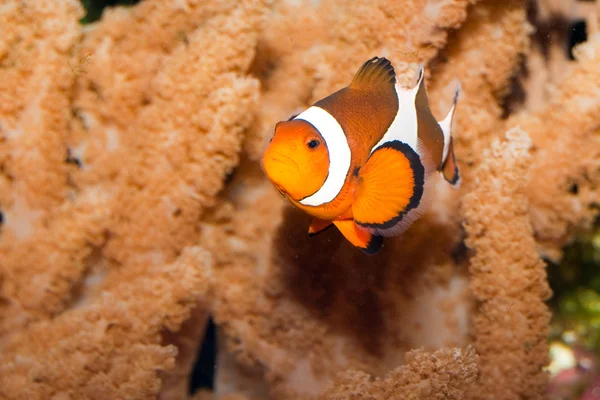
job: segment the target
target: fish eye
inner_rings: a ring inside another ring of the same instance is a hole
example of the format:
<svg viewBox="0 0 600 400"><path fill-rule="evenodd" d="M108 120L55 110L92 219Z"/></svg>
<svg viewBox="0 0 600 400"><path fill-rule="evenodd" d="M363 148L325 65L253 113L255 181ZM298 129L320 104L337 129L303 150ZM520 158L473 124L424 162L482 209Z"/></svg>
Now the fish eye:
<svg viewBox="0 0 600 400"><path fill-rule="evenodd" d="M320 142L320 141L316 139L311 139L307 144L308 148L311 149L315 149L319 146Z"/></svg>

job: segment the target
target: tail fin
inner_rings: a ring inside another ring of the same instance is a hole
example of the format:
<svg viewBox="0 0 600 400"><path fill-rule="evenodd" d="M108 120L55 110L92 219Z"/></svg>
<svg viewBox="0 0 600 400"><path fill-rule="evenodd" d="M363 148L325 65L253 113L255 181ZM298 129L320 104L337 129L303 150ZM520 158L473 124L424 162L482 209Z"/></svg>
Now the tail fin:
<svg viewBox="0 0 600 400"><path fill-rule="evenodd" d="M454 95L452 106L445 118L441 121L437 121L443 132L444 138L444 145L441 170L443 176L453 187L460 187L460 176L458 167L454 156L452 134L452 124L455 110L461 88L460 83L456 89Z"/></svg>
<svg viewBox="0 0 600 400"><path fill-rule="evenodd" d="M450 140L448 155L442 166L441 172L445 180L449 182L452 186L456 188L460 187L461 181L458 165L457 166L453 148L452 137Z"/></svg>

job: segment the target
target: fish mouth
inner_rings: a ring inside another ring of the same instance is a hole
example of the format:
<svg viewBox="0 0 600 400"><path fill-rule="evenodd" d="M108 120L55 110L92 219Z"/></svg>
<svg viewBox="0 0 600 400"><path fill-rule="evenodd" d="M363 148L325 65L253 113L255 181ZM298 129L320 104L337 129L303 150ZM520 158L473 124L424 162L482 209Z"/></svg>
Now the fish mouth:
<svg viewBox="0 0 600 400"><path fill-rule="evenodd" d="M281 195L285 197L286 195L283 185L278 181L277 177L277 173L273 173L273 169L290 169L290 163L285 160L281 159L277 157L268 156L261 160L261 168L271 183L277 190Z"/></svg>
<svg viewBox="0 0 600 400"><path fill-rule="evenodd" d="M300 176L300 169L298 163L291 157L276 150L271 150L263 156L262 162L261 162L263 171L273 185L283 198L289 198L289 194L286 188L286 183L284 180L294 176Z"/></svg>

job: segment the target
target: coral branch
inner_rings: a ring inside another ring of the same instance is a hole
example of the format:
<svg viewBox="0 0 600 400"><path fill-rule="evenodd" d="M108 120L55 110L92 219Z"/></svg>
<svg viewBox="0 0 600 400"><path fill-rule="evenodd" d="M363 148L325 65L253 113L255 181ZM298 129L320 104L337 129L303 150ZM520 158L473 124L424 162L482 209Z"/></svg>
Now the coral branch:
<svg viewBox="0 0 600 400"><path fill-rule="evenodd" d="M89 311L107 291L148 284L156 289L159 281L186 279L184 271L179 277L163 276L154 283L141 280L156 265L175 260L186 245L196 242L198 218L223 185L224 178L236 164L245 128L250 124L258 95L258 81L245 76L254 54L258 29L267 2L250 0L243 2L216 2L214 7L190 3L188 9L178 9L182 2L144 2L138 7L117 9L105 27L106 37L96 36L103 22L88 31L79 57L68 57L82 31L77 21L82 13L69 2L60 7L50 1L35 10L31 3L15 1L2 6L0 18L8 20L17 33L8 33L2 43L2 85L6 84L0 127L4 139L0 144L2 187L8 189L0 195L4 226L0 232L1 334L30 339L30 330L53 329L49 317L61 322L73 313L67 307ZM132 360L148 356L145 384L131 383L141 397L160 388L152 365L173 366L155 357L172 359L174 347L154 350L132 331L120 332L137 352L124 354ZM112 67L127 48L138 57L142 74L127 85L128 75ZM146 309L157 314L149 319L175 330L185 316L167 317L168 313L177 313L177 304L167 305L167 314L157 312L157 302ZM154 22L164 21L162 11L169 11L175 22L190 35L183 41L176 34L164 36ZM176 389L191 365L180 357L184 369L161 375ZM92 49L94 56L87 74L74 74L69 65L84 58ZM21 62L32 48L49 59L48 65ZM133 29L132 25L157 30L153 33L123 35L123 29ZM71 325L80 325L80 331L92 330L93 321L79 316ZM5 357L24 355L28 351L23 344L11 346ZM114 389L114 397L127 396L127 386ZM116 357L106 342L106 362ZM102 383L81 383L83 392ZM31 384L17 379L11 388ZM48 20L62 21L55 26L45 27ZM70 102L74 96L76 107L71 114ZM180 289L171 286L166 292L175 293ZM48 366L57 360L39 361ZM44 18L52 12L57 13L56 18ZM46 386L39 394L53 390ZM159 62L153 58L161 52Z"/></svg>
<svg viewBox="0 0 600 400"><path fill-rule="evenodd" d="M190 37L188 47L179 47L154 80L152 104L142 110L130 132L136 132L126 146L134 156L127 167L127 174L122 175L123 188L117 195L123 207L119 220L113 229L114 237L107 245L107 256L123 262L135 259L170 260L186 244L190 244L195 239L196 227L186 221L198 220L204 207L209 204L222 186L223 177L236 165L244 128L250 123L254 106L257 100L258 86L256 81L239 75L248 68L253 57L257 31L262 11L262 1L248 1L228 15L214 17Z"/></svg>
<svg viewBox="0 0 600 400"><path fill-rule="evenodd" d="M26 331L14 332L5 339L0 354L0 397L8 399L89 398L113 398L148 399L157 394L161 385L157 375L159 371L173 368L177 350L175 346L161 346L161 334L163 330L176 331L189 316L190 310L197 302L200 295L205 289L200 269L210 266L211 256L199 248L187 248L174 264L148 267L145 274L131 281L117 284L86 307L64 313L56 319L33 324Z"/></svg>
<svg viewBox="0 0 600 400"><path fill-rule="evenodd" d="M531 142L526 132L515 129L507 133L505 142L494 141L491 148L484 153L484 160L474 173L474 189L464 197L462 207L467 235L466 245L475 251L470 261L471 288L478 306L474 318L475 347L481 358L481 373L478 385L470 393L470 399L542 399L548 376L541 370L548 360L548 347L546 341L550 314L544 302L550 295L544 265L536 251L536 246L528 216L528 202L525 193L527 182L526 177L531 160L529 153Z"/></svg>
<svg viewBox="0 0 600 400"><path fill-rule="evenodd" d="M71 119L70 104L71 90L75 77L68 68L69 55L80 38L81 30L77 20L83 15L79 1L49 1L39 2L23 1L8 1L0 7L0 25L6 27L0 40L0 196L3 227L0 238L0 298L0 332L17 328L33 319L49 316L63 309L70 299L71 289L80 280L85 268L83 260L102 239L103 222L108 214L103 194L93 190L82 194L80 201L74 206L65 160L67 153L66 141Z"/></svg>
<svg viewBox="0 0 600 400"><path fill-rule="evenodd" d="M366 374L358 371L347 371L338 379L332 388L324 392L319 398L325 400L357 400L367 398L377 400L402 398L407 400L428 399L437 399L458 400L463 398L464 389L476 380L478 372L478 357L470 346L467 350L455 349L444 349L430 354L419 351L412 351L406 355L405 365L390 372L382 379L374 380Z"/></svg>
<svg viewBox="0 0 600 400"><path fill-rule="evenodd" d="M435 72L430 85L432 110L441 117L446 113L457 84L461 83L460 107L457 107L455 126L458 160L464 171L465 182L468 186L470 170L467 166L480 159L482 150L488 146L495 127L500 121L502 112L500 101L507 92L511 77L516 73L521 55L527 52L530 28L526 19L526 11L521 1L502 0L504 1L485 1L477 4L470 9L469 17L465 23L456 33L444 52L448 61L435 66ZM494 51L488 51L493 44Z"/></svg>
<svg viewBox="0 0 600 400"><path fill-rule="evenodd" d="M556 259L560 256L560 248L572 235L574 228L589 227L598 211L591 207L600 197L600 138L598 134L600 127L600 89L591 82L600 82L600 35L595 35L586 43L575 48L576 63L572 63L565 72L565 79L561 81L545 107L534 113L523 113L515 115L505 123L508 128L519 126L530 134L535 150L531 174L531 183L528 187L526 193L530 200L531 208L530 213L537 238L546 247L545 254Z"/></svg>
<svg viewBox="0 0 600 400"><path fill-rule="evenodd" d="M75 78L68 66L69 54L80 37L81 29L77 20L83 15L78 0L46 1L39 4L29 1L14 1L10 0L0 7L0 25L4 27L0 40L0 157L0 174L8 179L9 184L0 196L5 217L4 227L19 239L26 238L36 228L45 224L51 217L52 211L67 197L67 179L65 159L67 153L65 143L71 116L69 104L71 86Z"/></svg>

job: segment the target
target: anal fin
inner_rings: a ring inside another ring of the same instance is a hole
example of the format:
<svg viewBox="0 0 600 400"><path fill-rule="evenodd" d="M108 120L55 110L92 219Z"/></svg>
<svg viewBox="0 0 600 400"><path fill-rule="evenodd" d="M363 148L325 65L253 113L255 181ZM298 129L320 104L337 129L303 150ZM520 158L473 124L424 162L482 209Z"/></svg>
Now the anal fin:
<svg viewBox="0 0 600 400"><path fill-rule="evenodd" d="M339 220L333 222L338 229L346 239L356 247L360 248L364 252L368 254L375 254L380 250L383 244L383 239L381 236L375 235L367 229L357 226L354 220Z"/></svg>
<svg viewBox="0 0 600 400"><path fill-rule="evenodd" d="M333 222L332 221L324 220L317 218L313 218L313 219L309 227L308 234L311 237L316 235L322 232L331 226L332 226Z"/></svg>
<svg viewBox="0 0 600 400"><path fill-rule="evenodd" d="M366 163L359 171L359 182L357 188L357 197L352 208L354 218L357 224L361 227L369 229L372 233L383 236L395 236L400 234L405 230L422 214L424 202L425 182L430 172L425 166L418 153L409 145L398 140L394 140L383 144L372 153Z"/></svg>

